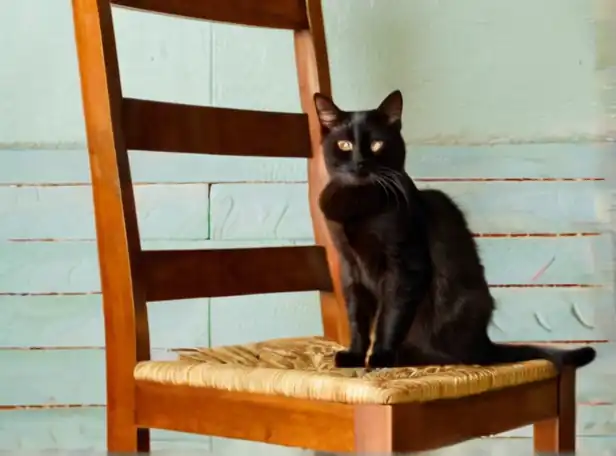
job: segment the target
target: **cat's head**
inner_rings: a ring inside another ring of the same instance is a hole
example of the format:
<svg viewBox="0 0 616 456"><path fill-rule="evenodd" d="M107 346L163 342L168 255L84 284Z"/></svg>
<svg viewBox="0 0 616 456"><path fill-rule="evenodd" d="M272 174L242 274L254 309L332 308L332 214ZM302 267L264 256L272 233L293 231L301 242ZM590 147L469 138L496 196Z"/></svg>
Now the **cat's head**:
<svg viewBox="0 0 616 456"><path fill-rule="evenodd" d="M403 171L406 151L401 132L401 121L403 102L401 91L397 90L388 95L376 109L365 111L343 111L328 97L317 92L314 96L315 107L322 128L323 140L322 144L326 167L332 178L339 178L349 182L360 182L373 179L380 174L396 171Z"/></svg>

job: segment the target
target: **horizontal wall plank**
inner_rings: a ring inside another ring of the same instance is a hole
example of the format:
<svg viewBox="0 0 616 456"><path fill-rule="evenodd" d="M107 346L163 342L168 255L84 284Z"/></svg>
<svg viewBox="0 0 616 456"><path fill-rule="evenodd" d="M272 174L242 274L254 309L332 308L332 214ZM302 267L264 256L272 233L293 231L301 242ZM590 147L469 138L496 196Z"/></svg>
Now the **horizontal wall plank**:
<svg viewBox="0 0 616 456"><path fill-rule="evenodd" d="M419 188L431 188L441 190L450 195L466 214L471 228L475 233L532 233L537 232L552 233L590 232L603 230L607 217L607 206L599 204L607 198L607 186L602 182L582 181L580 182L492 182L418 183Z"/></svg>
<svg viewBox="0 0 616 456"><path fill-rule="evenodd" d="M185 300L174 302L149 303L150 334L153 348L208 346L208 306L211 314L211 340L214 345L245 343L270 338L308 336L323 333L317 292L302 292L211 299L211 307L207 299ZM609 290L591 289L492 289L498 305L490 335L497 340L534 341L565 340L616 340L616 311L613 305L613 296ZM0 310L6 323L0 333L0 347L104 347L101 295L64 296L0 296Z"/></svg>
<svg viewBox="0 0 616 456"><path fill-rule="evenodd" d="M606 177L612 160L613 144L523 144L521 145L471 146L409 146L406 169L414 178L425 179L443 178L450 179L487 178L500 179L589 178ZM306 166L304 159L204 156L197 156L190 154L161 154L131 150L130 154L134 182L147 182L169 183L186 182L303 181L307 181ZM35 184L90 183L87 151L83 148L72 150L0 149L0 184Z"/></svg>
<svg viewBox="0 0 616 456"><path fill-rule="evenodd" d="M322 335L323 331L319 301L317 292L304 292L302 293L285 293L266 295L243 296L211 299L211 342L213 346L247 343L276 338Z"/></svg>
<svg viewBox="0 0 616 456"><path fill-rule="evenodd" d="M299 239L312 238L313 234L308 203L308 188L306 184L223 184L212 186L210 195L211 215L211 238L223 240L244 239Z"/></svg>
<svg viewBox="0 0 616 456"><path fill-rule="evenodd" d="M3 387L0 391L0 405L105 404L104 349L66 349L64 350L0 350L0 365L12 367L0 372L0 383ZM584 404L611 404L601 409L602 416L582 419L580 424L583 435L602 435L609 434L608 429L614 429L616 417L616 392L612 386L616 375L616 352L614 343L596 344L598 359L578 372L577 402ZM175 354L171 352L153 351L153 359L173 359ZM43 383L40 378L46 379Z"/></svg>
<svg viewBox="0 0 616 456"><path fill-rule="evenodd" d="M54 450L70 451L75 450L106 451L106 440L105 409L100 407L82 408L13 410L0 410L0 451L31 451ZM160 430L152 430L152 450L188 450L211 451L211 439L206 436Z"/></svg>
<svg viewBox="0 0 616 456"><path fill-rule="evenodd" d="M452 196L467 214L471 228L478 233L503 233L554 232L561 233L601 231L608 216L606 197L606 186L596 182L522 183L500 182L483 183L475 182L422 184L421 187L442 189ZM213 239L257 239L261 238L294 239L311 238L312 232L305 184L226 184L212 186L211 220ZM0 187L0 217L5 221L0 227L0 239L95 239L91 188L87 186L58 186L54 187ZM208 209L208 184L162 185L136 186L135 191L140 227L144 239L207 239L209 234Z"/></svg>
<svg viewBox="0 0 616 456"><path fill-rule="evenodd" d="M492 295L496 298L497 306L490 330L490 335L494 340L505 341L546 341L555 340L560 341L571 340L616 340L616 310L612 291L608 289L557 289L553 288L523 289L497 289L492 289Z"/></svg>
<svg viewBox="0 0 616 456"><path fill-rule="evenodd" d="M609 238L605 236L560 238L510 238L506 239L490 238L479 238L477 242L482 260L485 267L487 280L491 284L606 284L611 282L609 251Z"/></svg>
<svg viewBox="0 0 616 456"><path fill-rule="evenodd" d="M598 178L607 177L609 170L605 168L613 161L614 145L609 143L549 143L545 144L525 144L470 146L409 145L406 169L413 178L498 178L502 179L523 178L535 179L550 178Z"/></svg>
<svg viewBox="0 0 616 456"><path fill-rule="evenodd" d="M607 281L610 264L606 257L610 253L603 244L608 241L602 236L586 237L544 238L479 238L478 242L489 283L494 284L595 284ZM96 246L94 242L0 242L0 293L55 293L100 291ZM248 246L305 244L301 241L278 240L269 242L265 241L176 241L150 241L143 244L145 249L169 248L176 249L226 248Z"/></svg>
<svg viewBox="0 0 616 456"><path fill-rule="evenodd" d="M140 151L129 151L132 175L135 183L221 182L252 181L307 181L306 161L302 159L283 158L202 156L190 154L163 154ZM88 154L85 149L75 150L0 150L0 159L4 166L0 168L0 184L90 184ZM31 166L33 162L38 163L36 167Z"/></svg>
<svg viewBox="0 0 616 456"><path fill-rule="evenodd" d="M84 349L48 350L24 350L16 349L0 350L0 365L12 367L0 371L0 405L49 405L76 404L83 405L104 404L106 400L105 393L105 349ZM178 358L175 353L163 350L152 350L152 360L170 360Z"/></svg>
<svg viewBox="0 0 616 456"><path fill-rule="evenodd" d="M0 226L0 239L95 239L92 193L90 186L47 187L39 188L0 187L0 218L3 222ZM207 184L137 186L135 192L140 232L143 239L207 239L209 235L209 204Z"/></svg>
<svg viewBox="0 0 616 456"><path fill-rule="evenodd" d="M92 241L83 242L0 242L0 258L4 258L0 265L0 293L38 293L51 294L71 292L100 292L100 283L96 243ZM230 242L170 240L164 241L147 240L141 245L145 249L203 249L295 245L294 241L281 240L269 241L265 240L259 241Z"/></svg>
<svg viewBox="0 0 616 456"><path fill-rule="evenodd" d="M1 366L12 366L0 372L0 383L3 387L0 391L0 404L7 405L101 404L105 404L105 351L101 349L77 349L73 350L0 350Z"/></svg>
<svg viewBox="0 0 616 456"><path fill-rule="evenodd" d="M605 186L599 182L526 182L522 183L506 182L489 182L421 183L420 188L438 188L450 195L466 213L471 229L477 233L562 233L600 231L607 219L607 206L599 204L606 199ZM215 239L291 238L296 239L312 237L306 184L223 184L213 185L211 191L211 237Z"/></svg>
<svg viewBox="0 0 616 456"><path fill-rule="evenodd" d="M80 295L76 296L0 296L0 314L4 323L0 336L0 347L101 347L105 345L102 300L100 295ZM198 346L207 346L209 342L209 299L195 299L161 303L148 303L148 316L150 327L151 347L156 348L168 348Z"/></svg>

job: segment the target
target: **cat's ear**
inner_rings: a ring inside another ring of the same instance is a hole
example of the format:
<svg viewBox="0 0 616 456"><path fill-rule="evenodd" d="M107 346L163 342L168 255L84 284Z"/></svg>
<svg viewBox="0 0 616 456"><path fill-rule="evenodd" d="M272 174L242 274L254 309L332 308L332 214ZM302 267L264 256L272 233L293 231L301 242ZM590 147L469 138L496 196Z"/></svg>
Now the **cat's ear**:
<svg viewBox="0 0 616 456"><path fill-rule="evenodd" d="M317 92L313 97L316 110L322 128L326 131L330 130L341 123L344 117L344 112L340 110L330 98L322 94Z"/></svg>
<svg viewBox="0 0 616 456"><path fill-rule="evenodd" d="M387 120L388 124L392 125L396 124L401 125L402 112L403 108L403 99L402 94L400 90L395 90L388 95L381 103L377 109Z"/></svg>

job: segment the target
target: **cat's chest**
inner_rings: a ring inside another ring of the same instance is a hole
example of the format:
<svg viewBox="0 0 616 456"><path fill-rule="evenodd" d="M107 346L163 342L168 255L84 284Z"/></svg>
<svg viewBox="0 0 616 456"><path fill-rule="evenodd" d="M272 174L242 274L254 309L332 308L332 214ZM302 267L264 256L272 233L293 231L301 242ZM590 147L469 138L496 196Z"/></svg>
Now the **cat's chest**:
<svg viewBox="0 0 616 456"><path fill-rule="evenodd" d="M372 277L380 274L387 264L387 253L391 250L390 245L393 240L392 233L388 233L381 224L370 221L344 225L341 225L336 236L341 254L344 256L346 261L355 266L361 270L361 275L367 277Z"/></svg>
<svg viewBox="0 0 616 456"><path fill-rule="evenodd" d="M366 223L360 224L350 224L342 227L345 239L351 249L355 254L360 256L369 255L373 255L383 251L386 235L376 224Z"/></svg>

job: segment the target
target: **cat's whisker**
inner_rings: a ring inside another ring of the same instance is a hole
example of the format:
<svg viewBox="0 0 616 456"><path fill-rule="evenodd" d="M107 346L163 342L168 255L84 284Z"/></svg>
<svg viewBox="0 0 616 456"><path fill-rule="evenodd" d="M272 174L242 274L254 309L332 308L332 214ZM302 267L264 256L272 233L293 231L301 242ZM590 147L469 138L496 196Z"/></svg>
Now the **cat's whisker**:
<svg viewBox="0 0 616 456"><path fill-rule="evenodd" d="M382 176L376 175L375 174L376 181L384 190L386 194L388 202L390 198L390 193L397 201L397 196L395 190L391 188L389 184Z"/></svg>
<svg viewBox="0 0 616 456"><path fill-rule="evenodd" d="M410 206L410 202L409 197L402 184L402 183L397 180L395 180L395 182L397 186L400 190L400 192L402 195L406 203L407 208L408 207Z"/></svg>
<svg viewBox="0 0 616 456"><path fill-rule="evenodd" d="M388 176L384 176L385 181L386 181L394 194L396 199L396 207L399 208L401 207L401 204L399 196L399 192L397 187L394 181Z"/></svg>
<svg viewBox="0 0 616 456"><path fill-rule="evenodd" d="M397 187L400 191L405 199L408 207L410 204L408 193L404 187L402 182L400 180L401 177L403 177L403 173L394 170L388 169L387 170L387 171L392 178L392 179Z"/></svg>
<svg viewBox="0 0 616 456"><path fill-rule="evenodd" d="M390 179L387 175L380 175L379 178L382 183L383 183L384 187L388 189L393 195L395 199L395 207L398 208L400 207L400 200L398 196L398 192L397 189Z"/></svg>
<svg viewBox="0 0 616 456"><path fill-rule="evenodd" d="M379 168L380 176L389 183L390 186L396 195L396 197L398 204L398 208L400 205L397 196L398 193L401 193L405 201L407 206L411 205L408 196L408 195L399 179L399 174L392 170L385 168Z"/></svg>
<svg viewBox="0 0 616 456"><path fill-rule="evenodd" d="M408 193L401 182L398 180L396 180L396 183L406 202L407 207L410 206L410 202L409 198Z"/></svg>
<svg viewBox="0 0 616 456"><path fill-rule="evenodd" d="M382 174L375 174L374 177L376 182L377 182L385 189L388 196L389 198L389 193L393 191L393 196L396 197L396 193L395 189L393 189L388 181L386 176Z"/></svg>
<svg viewBox="0 0 616 456"><path fill-rule="evenodd" d="M375 175L374 178L374 182L376 183L384 190L387 201L388 203L389 201L390 191L388 187L384 184L378 175Z"/></svg>

